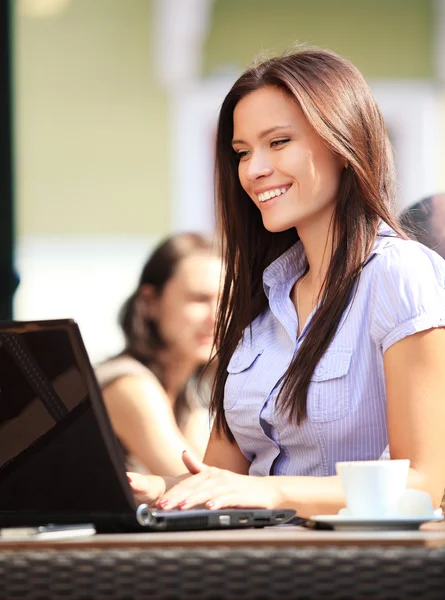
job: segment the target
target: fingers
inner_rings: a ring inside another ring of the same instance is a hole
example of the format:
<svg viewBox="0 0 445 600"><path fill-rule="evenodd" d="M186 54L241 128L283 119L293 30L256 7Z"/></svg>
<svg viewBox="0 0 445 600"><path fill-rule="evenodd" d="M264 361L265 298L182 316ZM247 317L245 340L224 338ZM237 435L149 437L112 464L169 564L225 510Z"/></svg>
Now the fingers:
<svg viewBox="0 0 445 600"><path fill-rule="evenodd" d="M155 503L165 492L165 482L163 478L155 476L146 476L133 472L127 474L128 479L133 493L139 502L146 502L149 504Z"/></svg>
<svg viewBox="0 0 445 600"><path fill-rule="evenodd" d="M207 468L204 464L196 459L191 453L186 450L184 450L182 454L182 459L184 464L190 473L196 474Z"/></svg>
<svg viewBox="0 0 445 600"><path fill-rule="evenodd" d="M239 492L235 492L222 493L221 495L216 495L205 503L205 508L213 510L228 508L259 508L259 503L257 499L253 501L245 494Z"/></svg>
<svg viewBox="0 0 445 600"><path fill-rule="evenodd" d="M205 508L215 510L229 508L270 508L267 498L256 494L252 494L250 489L239 486L221 482L220 486L208 486L199 493L185 500L178 505L181 510L191 508L199 504L203 504ZM207 500L203 499L207 496Z"/></svg>
<svg viewBox="0 0 445 600"><path fill-rule="evenodd" d="M134 492L141 492L147 489L147 478L139 473L128 472L127 477L133 491Z"/></svg>
<svg viewBox="0 0 445 600"><path fill-rule="evenodd" d="M203 471L189 477L173 487L162 496L157 506L163 509L179 509L184 510L202 506L206 508L215 510L230 507L257 508L272 508L276 506L278 501L271 480L274 478L255 477L237 474L232 472L214 467L206 467Z"/></svg>
<svg viewBox="0 0 445 600"><path fill-rule="evenodd" d="M180 508L183 506L179 506L185 499L194 497L198 492L200 497L209 493L205 491L207 487L206 485L206 481L209 477L207 470L206 470L194 475L193 475L179 483L166 492L158 502L158 507L164 509ZM210 497L208 495L203 500L196 503L202 503Z"/></svg>
<svg viewBox="0 0 445 600"><path fill-rule="evenodd" d="M212 508L211 504L214 497L218 497L226 491L223 486L220 487L215 485L215 483L209 483L202 486L197 490L195 490L187 496L184 496L177 504L177 508L184 510L205 506L207 508ZM210 505L208 506L209 501Z"/></svg>
<svg viewBox="0 0 445 600"><path fill-rule="evenodd" d="M192 476L175 486L164 495L157 504L162 509L171 509L178 508L183 510L199 506L205 505L209 508L213 507L207 503L214 501L215 498L222 498L230 492L237 492L240 476L230 472L212 467L207 467L204 471Z"/></svg>

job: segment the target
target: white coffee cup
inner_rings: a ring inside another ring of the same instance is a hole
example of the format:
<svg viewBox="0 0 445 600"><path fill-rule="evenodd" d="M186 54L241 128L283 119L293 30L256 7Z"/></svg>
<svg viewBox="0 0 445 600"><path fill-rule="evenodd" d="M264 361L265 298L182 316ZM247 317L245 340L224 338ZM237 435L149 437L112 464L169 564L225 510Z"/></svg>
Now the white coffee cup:
<svg viewBox="0 0 445 600"><path fill-rule="evenodd" d="M341 462L336 463L336 471L340 478L342 484L345 497L348 515L352 517L369 518L380 518L397 516L400 501L407 488L407 484L410 462L407 458L398 460L384 460Z"/></svg>

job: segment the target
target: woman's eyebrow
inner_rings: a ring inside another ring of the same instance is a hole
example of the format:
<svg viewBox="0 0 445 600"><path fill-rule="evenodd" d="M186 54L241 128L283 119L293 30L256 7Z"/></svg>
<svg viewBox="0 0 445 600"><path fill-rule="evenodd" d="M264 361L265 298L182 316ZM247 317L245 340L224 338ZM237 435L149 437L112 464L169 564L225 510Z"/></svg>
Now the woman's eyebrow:
<svg viewBox="0 0 445 600"><path fill-rule="evenodd" d="M282 129L287 129L291 126L289 125L279 125L268 128L259 133L258 138L262 139L267 136L276 131ZM243 144L247 143L244 140L240 139L233 139L232 141L232 145L237 144Z"/></svg>

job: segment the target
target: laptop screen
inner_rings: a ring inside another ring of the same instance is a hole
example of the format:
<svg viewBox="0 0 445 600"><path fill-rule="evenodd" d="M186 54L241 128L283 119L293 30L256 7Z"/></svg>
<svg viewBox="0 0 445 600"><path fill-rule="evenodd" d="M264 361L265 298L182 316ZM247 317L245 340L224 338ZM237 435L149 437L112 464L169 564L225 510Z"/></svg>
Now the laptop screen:
<svg viewBox="0 0 445 600"><path fill-rule="evenodd" d="M134 513L135 504L126 480L123 458L102 403L92 403L90 395L95 389L91 368L76 325L70 321L48 323L10 324L0 323L0 517L3 521L9 512L17 512L82 516L105 513L109 514Z"/></svg>

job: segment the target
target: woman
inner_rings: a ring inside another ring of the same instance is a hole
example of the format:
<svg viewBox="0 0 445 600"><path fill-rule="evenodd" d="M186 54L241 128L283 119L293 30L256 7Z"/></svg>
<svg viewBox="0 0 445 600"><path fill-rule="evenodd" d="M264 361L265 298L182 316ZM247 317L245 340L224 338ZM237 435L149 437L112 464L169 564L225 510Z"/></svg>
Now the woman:
<svg viewBox="0 0 445 600"><path fill-rule="evenodd" d="M425 198L405 209L400 216L400 221L403 227L416 239L421 243L436 251L443 258L445 258L445 193L439 193Z"/></svg>
<svg viewBox="0 0 445 600"><path fill-rule="evenodd" d="M126 340L125 350L118 356L98 366L96 372L114 429L128 455L127 465L129 469L156 474L177 475L183 471L181 453L184 448L191 449L196 456L203 456L210 430L208 409L199 398L197 385L200 372L211 356L217 296L219 291L221 271L221 259L212 251L212 242L202 235L186 233L170 237L157 247L144 266L137 289L128 299L121 311L121 324Z"/></svg>
<svg viewBox="0 0 445 600"><path fill-rule="evenodd" d="M335 466L336 461L410 458L409 486L428 491L438 507L445 484L442 440L445 433L445 369L445 262L419 243L407 240L393 215L394 177L392 153L381 114L363 77L351 63L332 52L306 48L293 54L266 61L246 71L235 83L222 104L218 126L216 152L217 194L227 270L216 325L218 361L212 400L215 422L202 464L187 452L182 456L189 473L175 480L135 477L131 486L138 497L164 508L188 508L201 504L213 509L230 506L293 507L302 515L336 513L345 503Z"/></svg>

